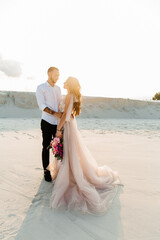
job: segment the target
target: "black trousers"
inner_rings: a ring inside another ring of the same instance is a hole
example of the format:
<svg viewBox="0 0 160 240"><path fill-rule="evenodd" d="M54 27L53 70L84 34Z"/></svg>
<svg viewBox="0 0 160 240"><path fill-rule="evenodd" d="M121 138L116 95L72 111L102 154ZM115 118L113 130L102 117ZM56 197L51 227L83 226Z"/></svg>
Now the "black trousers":
<svg viewBox="0 0 160 240"><path fill-rule="evenodd" d="M42 142L42 147L43 145L42 152L42 163L44 170L46 169L49 163L49 148L47 151L47 147L51 144L50 143L53 137L55 137L55 136L57 129L57 125L53 125L42 119L41 122L42 138L43 139Z"/></svg>

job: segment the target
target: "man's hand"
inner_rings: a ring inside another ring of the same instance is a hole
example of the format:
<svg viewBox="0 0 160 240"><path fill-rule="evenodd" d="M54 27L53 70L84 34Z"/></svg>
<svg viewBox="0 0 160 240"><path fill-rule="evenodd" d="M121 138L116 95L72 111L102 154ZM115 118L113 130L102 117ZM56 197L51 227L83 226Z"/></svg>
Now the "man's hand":
<svg viewBox="0 0 160 240"><path fill-rule="evenodd" d="M55 112L54 114L57 118L61 118L63 114L62 112Z"/></svg>

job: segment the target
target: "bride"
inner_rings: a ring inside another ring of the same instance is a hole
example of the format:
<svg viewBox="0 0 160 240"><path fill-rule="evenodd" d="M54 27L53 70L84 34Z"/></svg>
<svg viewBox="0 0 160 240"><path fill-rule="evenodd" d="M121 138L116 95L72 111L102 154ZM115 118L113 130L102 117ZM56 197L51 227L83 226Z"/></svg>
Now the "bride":
<svg viewBox="0 0 160 240"><path fill-rule="evenodd" d="M83 213L102 214L109 208L116 193L119 185L121 184L118 174L106 165L101 167L98 166L96 161L91 154L85 145L82 138L80 133L77 128L77 125L75 117L79 115L81 110L81 100L80 85L78 80L73 77L69 77L64 83L64 88L67 89L68 94L66 95L65 102L64 112L57 128L57 137L62 137L62 128L64 128L63 137L64 146L63 147L63 159L62 163L59 167L56 179L54 184L50 202L52 208L55 209L64 207L68 210L74 209Z"/></svg>

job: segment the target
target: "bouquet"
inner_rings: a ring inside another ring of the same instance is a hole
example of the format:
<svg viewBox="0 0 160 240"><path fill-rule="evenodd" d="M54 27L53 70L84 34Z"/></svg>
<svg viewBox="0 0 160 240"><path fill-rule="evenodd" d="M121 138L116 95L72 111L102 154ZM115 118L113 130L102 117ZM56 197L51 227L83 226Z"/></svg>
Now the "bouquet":
<svg viewBox="0 0 160 240"><path fill-rule="evenodd" d="M55 137L50 143L49 147L47 148L50 149L48 148L52 148L53 155L54 155L57 160L61 160L62 162L63 156L63 138L61 138Z"/></svg>

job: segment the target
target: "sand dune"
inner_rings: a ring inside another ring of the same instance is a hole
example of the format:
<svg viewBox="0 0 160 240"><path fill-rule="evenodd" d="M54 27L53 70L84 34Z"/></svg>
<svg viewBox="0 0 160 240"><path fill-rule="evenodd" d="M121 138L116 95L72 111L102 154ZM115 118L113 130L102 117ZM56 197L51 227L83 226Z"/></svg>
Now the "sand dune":
<svg viewBox="0 0 160 240"><path fill-rule="evenodd" d="M148 101L128 99L118 98L113 98L91 97L83 97L82 110L80 117L83 118L87 117L90 118L137 118L160 119L160 101ZM0 91L0 117L29 117L27 118L39 117L41 116L41 112L38 108L36 100L35 93L33 92L20 92L4 91Z"/></svg>

